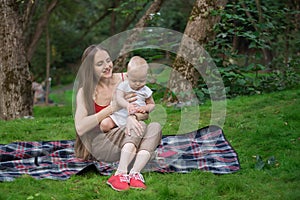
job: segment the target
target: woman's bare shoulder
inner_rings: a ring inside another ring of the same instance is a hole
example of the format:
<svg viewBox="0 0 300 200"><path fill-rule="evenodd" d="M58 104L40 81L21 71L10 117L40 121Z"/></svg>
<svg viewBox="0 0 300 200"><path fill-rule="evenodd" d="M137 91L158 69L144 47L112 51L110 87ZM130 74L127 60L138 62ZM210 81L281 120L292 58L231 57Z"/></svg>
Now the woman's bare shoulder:
<svg viewBox="0 0 300 200"><path fill-rule="evenodd" d="M82 87L78 88L77 94L78 93L82 93L83 92L83 88Z"/></svg>
<svg viewBox="0 0 300 200"><path fill-rule="evenodd" d="M113 74L114 80L118 81L118 82L122 81L127 80L127 73L125 72L121 73L115 73Z"/></svg>
<svg viewBox="0 0 300 200"><path fill-rule="evenodd" d="M77 96L78 97L82 97L83 95L83 88L82 87L78 89L76 97Z"/></svg>

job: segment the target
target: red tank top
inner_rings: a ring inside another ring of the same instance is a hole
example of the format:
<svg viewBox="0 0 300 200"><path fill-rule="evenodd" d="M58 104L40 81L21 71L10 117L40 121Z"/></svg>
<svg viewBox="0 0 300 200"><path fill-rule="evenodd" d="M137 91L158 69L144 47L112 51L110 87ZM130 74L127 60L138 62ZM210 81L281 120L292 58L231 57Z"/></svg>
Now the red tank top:
<svg viewBox="0 0 300 200"><path fill-rule="evenodd" d="M102 106L97 104L98 103L94 102L95 110L96 113L100 112L100 111L109 106L109 105Z"/></svg>

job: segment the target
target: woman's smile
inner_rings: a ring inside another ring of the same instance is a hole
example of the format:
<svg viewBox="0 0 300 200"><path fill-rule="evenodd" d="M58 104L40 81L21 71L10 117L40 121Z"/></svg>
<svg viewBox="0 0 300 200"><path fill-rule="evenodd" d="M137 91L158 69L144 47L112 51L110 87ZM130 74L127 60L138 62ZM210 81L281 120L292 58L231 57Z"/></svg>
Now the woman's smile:
<svg viewBox="0 0 300 200"><path fill-rule="evenodd" d="M107 68L103 70L104 75L105 73L109 73L111 71L110 68Z"/></svg>
<svg viewBox="0 0 300 200"><path fill-rule="evenodd" d="M110 67L105 68L102 72L103 74L104 75L111 75L112 73L112 68Z"/></svg>

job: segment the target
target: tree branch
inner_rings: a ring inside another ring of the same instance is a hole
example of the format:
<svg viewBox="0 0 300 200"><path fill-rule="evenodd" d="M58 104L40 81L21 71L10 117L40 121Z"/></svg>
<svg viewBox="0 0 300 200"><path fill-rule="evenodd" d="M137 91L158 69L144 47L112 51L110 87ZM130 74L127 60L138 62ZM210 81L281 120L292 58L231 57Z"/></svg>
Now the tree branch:
<svg viewBox="0 0 300 200"><path fill-rule="evenodd" d="M52 12L55 8L58 2L58 0L52 0L48 6L47 6L45 14L40 18L36 26L34 35L33 36L30 44L27 48L27 55L26 55L28 60L30 61L33 55L39 40L41 37L44 30L48 23L49 17Z"/></svg>
<svg viewBox="0 0 300 200"><path fill-rule="evenodd" d="M138 10L137 9L133 15L133 17L128 20L128 18L123 25L123 29L122 27L121 31L125 31L128 27L134 20L137 16L137 14L141 11ZM146 7L147 3L146 3L142 6L145 7Z"/></svg>
<svg viewBox="0 0 300 200"><path fill-rule="evenodd" d="M245 11L245 13L249 19L252 25L257 32L258 30L258 29L256 25L256 23L253 17L249 11L248 10L246 5L244 1L242 1L241 4Z"/></svg>
<svg viewBox="0 0 300 200"><path fill-rule="evenodd" d="M133 44L135 40L136 40L138 35L142 30L143 29L137 29L133 34L128 37L123 46L123 47L119 53L119 57L116 60L114 64L115 64L115 67L116 71L121 71L124 67L125 69L126 59L128 55L126 53L130 48L131 44ZM161 5L163 4L164 0L154 0L154 1L150 6L146 12L143 16L137 23L135 26L135 28L142 28L146 26L147 24L147 22L150 18L150 14L157 13L160 9Z"/></svg>
<svg viewBox="0 0 300 200"><path fill-rule="evenodd" d="M260 0L255 0L257 9L258 10L259 22L260 23L264 22L263 21L262 8L261 10Z"/></svg>
<svg viewBox="0 0 300 200"><path fill-rule="evenodd" d="M108 8L104 9L107 11L105 12L98 18L89 25L77 40L73 43L74 44L70 47L73 48L78 45L91 30L91 29L95 27L95 25L99 23L101 21L111 12L113 12Z"/></svg>
<svg viewBox="0 0 300 200"><path fill-rule="evenodd" d="M28 25L31 19L35 9L38 1L36 0L37 1L28 0L26 7L26 9L23 16L23 28L22 26L23 32L27 32L26 31L28 27Z"/></svg>

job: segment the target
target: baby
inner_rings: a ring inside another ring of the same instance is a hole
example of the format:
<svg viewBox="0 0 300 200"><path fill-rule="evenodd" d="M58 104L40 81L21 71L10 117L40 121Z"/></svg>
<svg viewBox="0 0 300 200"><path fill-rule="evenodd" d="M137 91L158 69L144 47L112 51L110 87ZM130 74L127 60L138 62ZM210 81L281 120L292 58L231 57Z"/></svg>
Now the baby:
<svg viewBox="0 0 300 200"><path fill-rule="evenodd" d="M122 107L122 109L113 113L113 114L101 121L100 127L103 132L107 132L113 128L117 126L125 126L128 115L133 114L138 112L145 113L150 113L155 107L155 103L152 96L152 92L150 88L145 85L147 76L148 69L148 65L145 59L138 56L133 56L130 60L128 64L127 73L128 80L123 81L118 85L116 93L116 100L118 104ZM125 100L124 95L130 92L136 93L137 100L131 103Z"/></svg>

